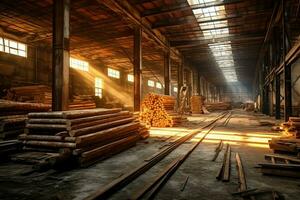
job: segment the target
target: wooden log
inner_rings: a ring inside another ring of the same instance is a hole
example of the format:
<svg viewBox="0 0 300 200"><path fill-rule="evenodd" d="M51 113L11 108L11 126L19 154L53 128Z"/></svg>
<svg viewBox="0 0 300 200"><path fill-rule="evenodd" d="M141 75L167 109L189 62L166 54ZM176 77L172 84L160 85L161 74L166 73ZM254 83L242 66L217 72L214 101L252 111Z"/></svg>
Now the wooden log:
<svg viewBox="0 0 300 200"><path fill-rule="evenodd" d="M67 130L67 125L61 124L26 124L26 128L31 129L38 129L49 130L47 129L54 130Z"/></svg>
<svg viewBox="0 0 300 200"><path fill-rule="evenodd" d="M227 181L225 182L229 181L230 177L231 161L231 148L229 144L228 146L226 155L226 159L224 167L224 171L222 179L222 181Z"/></svg>
<svg viewBox="0 0 300 200"><path fill-rule="evenodd" d="M23 134L19 136L19 139L22 140L29 140L46 141L50 141L67 142L75 142L76 138L72 137L53 136L47 135L29 135Z"/></svg>
<svg viewBox="0 0 300 200"><path fill-rule="evenodd" d="M94 144L100 142L104 140L107 140L113 137L115 136L113 135L120 134L126 132L131 132L129 131L137 130L139 126L139 123L137 122L133 122L131 123L130 123L118 126L108 129L93 133L85 135L80 136L76 138L76 143L78 147L86 146L87 145Z"/></svg>
<svg viewBox="0 0 300 200"><path fill-rule="evenodd" d="M87 152L82 153L80 158L79 159L81 166L88 163L88 164L92 164L91 163L105 158L120 152L130 147L135 145L139 138L137 135L133 135L135 136L128 137L114 142L103 146L92 150Z"/></svg>
<svg viewBox="0 0 300 200"><path fill-rule="evenodd" d="M128 113L123 113L121 114L117 113L120 114L113 117L106 118L99 120L88 122L83 123L76 125L75 124L71 126L68 123L68 130L75 130L98 125L105 124L107 125L109 123L114 122L118 120L126 119L127 118L132 117L132 115Z"/></svg>
<svg viewBox="0 0 300 200"><path fill-rule="evenodd" d="M235 157L236 159L236 165L238 173L239 183L239 190L240 192L245 191L247 190L247 186L245 174L242 162L240 157L238 153L237 152Z"/></svg>
<svg viewBox="0 0 300 200"><path fill-rule="evenodd" d="M277 159L282 160L287 160L292 163L300 164L300 159L298 159L295 157L288 156L276 154L277 155L273 154L266 154L265 156L265 160L270 160L275 159L273 160ZM276 162L272 163L275 164L275 163Z"/></svg>
<svg viewBox="0 0 300 200"><path fill-rule="evenodd" d="M76 148L76 143L64 142L45 141L23 141L23 145L43 147L54 148Z"/></svg>
<svg viewBox="0 0 300 200"><path fill-rule="evenodd" d="M3 139L13 138L17 138L17 136L23 133L24 133L24 129L16 129L18 130L14 130L2 132L0 134L0 138Z"/></svg>
<svg viewBox="0 0 300 200"><path fill-rule="evenodd" d="M108 138L104 140L97 143L84 146L80 148L74 149L72 153L73 155L77 156L87 151L89 151L100 147L109 143L111 143L118 140L135 135L137 135L137 130L134 130L130 131L126 131L120 132L116 134L115 134L110 138Z"/></svg>
<svg viewBox="0 0 300 200"><path fill-rule="evenodd" d="M82 110L64 111L47 112L43 112L39 113L38 112L34 113L29 113L28 116L30 118L54 118L73 119L87 117L89 117L99 115L109 114L116 113L121 111L122 110L118 108L112 109L96 108L98 109Z"/></svg>
<svg viewBox="0 0 300 200"><path fill-rule="evenodd" d="M45 118L42 119L36 118L32 119L28 119L27 122L29 124L67 124L67 121L69 120L65 119L59 119L47 118L49 119Z"/></svg>
<svg viewBox="0 0 300 200"><path fill-rule="evenodd" d="M296 178L300 178L300 172L299 174L300 169L300 165L298 164L276 164L264 163L262 164L258 164L261 166L261 170L263 174L269 175L282 176Z"/></svg>
<svg viewBox="0 0 300 200"><path fill-rule="evenodd" d="M119 120L112 122L104 124L97 125L80 129L76 130L69 131L70 136L77 137L77 136L81 136L87 134L94 133L98 131L116 126L117 126L132 122L135 119L132 117L124 119L120 120Z"/></svg>

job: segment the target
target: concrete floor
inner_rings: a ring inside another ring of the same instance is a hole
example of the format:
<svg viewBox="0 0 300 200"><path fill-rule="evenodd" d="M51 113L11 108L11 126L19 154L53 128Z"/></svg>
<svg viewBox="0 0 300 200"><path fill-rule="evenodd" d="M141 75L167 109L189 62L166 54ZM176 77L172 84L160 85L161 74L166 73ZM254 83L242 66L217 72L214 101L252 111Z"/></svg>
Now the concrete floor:
<svg viewBox="0 0 300 200"><path fill-rule="evenodd" d="M238 190L238 181L235 164L235 152L239 152L245 169L248 188L255 188L264 189L268 188L276 190L282 193L287 200L295 200L300 199L300 194L299 179L295 179L271 176L263 176L256 167L257 163L264 162L264 154L271 153L266 142L269 138L278 136L279 133L270 132L270 126L261 126L259 122L266 122L275 123L272 119L262 115L235 110L228 124L224 126L224 119L217 123L219 124L196 149L180 167L162 189L156 197L156 199L166 200L175 199L189 199L226 200L238 198L230 194ZM134 147L130 149L85 169L79 169L63 172L49 171L42 173L36 173L29 175L21 175L26 171L30 170L30 166L8 163L0 164L0 199L62 199L66 200L71 199L82 199L90 194L97 189L125 173L159 150L160 147L167 144L178 137L206 123L218 114L216 112L208 115L202 115L189 117L189 121L185 127L160 129L154 127L151 131L151 138L140 142ZM168 164L173 160L187 151L195 141L202 137L204 133L200 133L192 140L183 144L164 159L144 174L131 183L126 187L110 198L116 200L129 199L139 189L144 187L145 183L152 179ZM232 154L231 176L230 181L226 183L217 181L215 177L221 165L224 149L220 154L216 162L210 161L214 155L214 150L221 139L231 144ZM188 176L189 178L186 187L181 191L182 186Z"/></svg>

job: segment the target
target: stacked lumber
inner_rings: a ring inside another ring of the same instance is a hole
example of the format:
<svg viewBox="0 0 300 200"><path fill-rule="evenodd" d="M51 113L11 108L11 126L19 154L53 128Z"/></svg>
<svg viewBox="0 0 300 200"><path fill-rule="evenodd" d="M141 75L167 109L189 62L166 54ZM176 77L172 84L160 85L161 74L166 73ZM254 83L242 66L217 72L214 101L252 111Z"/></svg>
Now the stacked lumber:
<svg viewBox="0 0 300 200"><path fill-rule="evenodd" d="M79 110L88 109L92 109L96 108L96 104L93 96L89 95L75 95L73 96L73 100L74 101L70 102L69 107L70 110Z"/></svg>
<svg viewBox="0 0 300 200"><path fill-rule="evenodd" d="M209 111L217 111L228 110L232 109L231 103L229 102L215 102L213 103L205 103L205 108Z"/></svg>
<svg viewBox="0 0 300 200"><path fill-rule="evenodd" d="M202 106L203 106L204 101L204 97L200 95L195 95L191 97L191 108L192 114L203 114Z"/></svg>
<svg viewBox="0 0 300 200"><path fill-rule="evenodd" d="M139 118L141 122L148 126L157 127L173 127L173 126L181 124L184 120L188 119L177 114L179 113L174 112L175 101L175 97L167 97L166 95L162 95L151 93L149 93L144 99L141 106L140 118Z"/></svg>
<svg viewBox="0 0 300 200"><path fill-rule="evenodd" d="M295 154L296 153L300 154L300 117L290 117L288 122L286 122L282 123L279 129L283 130L282 135L282 136L278 138L274 138L271 140L269 140L269 147L275 151L281 151Z"/></svg>
<svg viewBox="0 0 300 200"><path fill-rule="evenodd" d="M4 140L15 139L21 134L24 132L25 124L27 117L26 115L13 115L11 116L1 116L0 119L0 140Z"/></svg>
<svg viewBox="0 0 300 200"><path fill-rule="evenodd" d="M86 166L133 146L140 139L146 137L148 131L138 122L137 122L131 113L127 111L121 111L121 109L90 109L88 110L59 111L54 112L34 113L29 113L24 134L20 135L19 140L21 140L24 146L23 149L30 149L34 151L40 151L45 152L49 151L61 154L58 158L61 159L66 152L70 152L70 156L74 158L80 166Z"/></svg>
<svg viewBox="0 0 300 200"><path fill-rule="evenodd" d="M7 90L7 93L5 99L14 101L23 102L34 103L38 103L51 104L52 98L51 89L49 86L43 85L30 85L32 86L27 86L13 87Z"/></svg>
<svg viewBox="0 0 300 200"><path fill-rule="evenodd" d="M166 95L160 95L161 99L162 97L162 102L164 109L171 112L174 111L175 107L176 101L175 97Z"/></svg>
<svg viewBox="0 0 300 200"><path fill-rule="evenodd" d="M1 141L0 144L0 157L1 157L0 161L4 161L2 159L7 156L11 153L17 152L20 148L20 142L16 140L10 140L6 141Z"/></svg>
<svg viewBox="0 0 300 200"><path fill-rule="evenodd" d="M36 103L31 103L19 102L4 100L0 99L0 116L17 115L19 115L26 114L30 112L34 112L49 111L51 106L46 104Z"/></svg>

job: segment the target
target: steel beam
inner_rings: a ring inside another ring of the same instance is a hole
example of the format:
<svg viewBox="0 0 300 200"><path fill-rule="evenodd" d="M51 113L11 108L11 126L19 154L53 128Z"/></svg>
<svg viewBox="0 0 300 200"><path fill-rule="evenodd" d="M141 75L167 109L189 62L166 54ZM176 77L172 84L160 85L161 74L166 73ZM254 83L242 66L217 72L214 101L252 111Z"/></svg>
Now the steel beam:
<svg viewBox="0 0 300 200"><path fill-rule="evenodd" d="M52 74L53 72L52 81L52 111L68 110L69 88L69 38L70 28L69 24L70 8L70 0L54 0L53 9L54 7L53 14L53 40L52 57L53 55L52 62Z"/></svg>
<svg viewBox="0 0 300 200"><path fill-rule="evenodd" d="M142 61L142 31L141 27L137 26L136 25L134 32L134 68L133 72L134 76L134 111L140 111L141 93L141 85L142 81L141 81Z"/></svg>

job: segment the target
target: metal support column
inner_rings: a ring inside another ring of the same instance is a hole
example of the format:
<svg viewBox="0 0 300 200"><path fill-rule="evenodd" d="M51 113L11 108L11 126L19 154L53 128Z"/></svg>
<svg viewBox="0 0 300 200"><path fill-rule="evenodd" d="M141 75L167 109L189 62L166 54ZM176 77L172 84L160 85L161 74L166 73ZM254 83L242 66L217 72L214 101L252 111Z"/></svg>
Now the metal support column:
<svg viewBox="0 0 300 200"><path fill-rule="evenodd" d="M171 62L170 53L169 51L165 53L164 58L164 82L165 86L164 91L165 95L170 95L171 93Z"/></svg>
<svg viewBox="0 0 300 200"><path fill-rule="evenodd" d="M52 74L53 72L52 81L52 111L68 110L69 90L69 30L70 28L69 24L70 0L54 0L53 9L54 7L53 14L53 41L52 57L53 55L52 62Z"/></svg>
<svg viewBox="0 0 300 200"><path fill-rule="evenodd" d="M135 27L134 34L134 68L133 72L134 76L134 111L140 111L141 93L141 83L142 83L141 79L142 61L142 29L139 27Z"/></svg>
<svg viewBox="0 0 300 200"><path fill-rule="evenodd" d="M178 99L179 101L180 90L183 85L183 75L184 71L183 73L184 64L184 60L182 57L182 61L181 61L178 66L177 77L178 81L177 79L178 87Z"/></svg>

